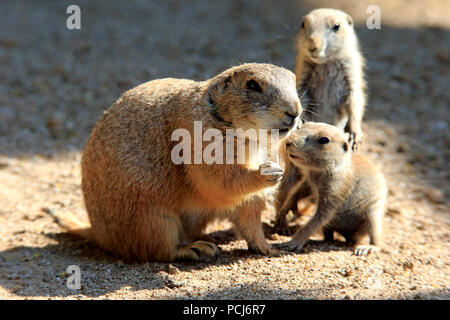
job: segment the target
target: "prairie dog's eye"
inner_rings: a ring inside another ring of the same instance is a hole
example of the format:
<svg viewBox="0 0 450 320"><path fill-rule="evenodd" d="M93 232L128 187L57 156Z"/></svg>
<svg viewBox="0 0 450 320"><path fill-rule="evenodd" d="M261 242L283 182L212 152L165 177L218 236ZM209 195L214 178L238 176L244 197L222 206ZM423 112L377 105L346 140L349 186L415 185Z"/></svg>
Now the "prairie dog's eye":
<svg viewBox="0 0 450 320"><path fill-rule="evenodd" d="M329 141L329 138L325 137L322 137L318 139L318 143L321 144L325 144L329 143L330 139Z"/></svg>
<svg viewBox="0 0 450 320"><path fill-rule="evenodd" d="M337 22L332 28L333 31L336 32L339 30L340 26L339 22L338 24Z"/></svg>
<svg viewBox="0 0 450 320"><path fill-rule="evenodd" d="M302 20L301 29L304 29L305 28L305 24Z"/></svg>
<svg viewBox="0 0 450 320"><path fill-rule="evenodd" d="M260 85L254 80L249 80L248 82L247 80L246 87L249 91L250 90L261 93L262 91L262 89Z"/></svg>

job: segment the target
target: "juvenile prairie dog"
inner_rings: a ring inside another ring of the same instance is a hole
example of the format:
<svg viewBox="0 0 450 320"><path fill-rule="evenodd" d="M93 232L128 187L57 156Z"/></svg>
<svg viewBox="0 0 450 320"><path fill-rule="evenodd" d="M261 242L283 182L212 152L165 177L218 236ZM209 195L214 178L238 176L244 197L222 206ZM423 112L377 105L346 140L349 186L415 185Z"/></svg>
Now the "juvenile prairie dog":
<svg viewBox="0 0 450 320"><path fill-rule="evenodd" d="M382 173L373 166L367 158L360 154L351 152L345 136L338 128L324 123L304 123L301 129L294 131L286 140L285 149L292 164L300 168L304 177L304 181L299 181L288 199L286 204L298 201L295 193L301 189L306 180L318 198L318 207L314 216L309 220L305 226L297 231L290 241L284 244L292 250L300 250L309 238L318 230L323 229L326 241L333 240L333 232L336 231L345 238L348 244L355 246L355 255L365 255L374 250L381 244L382 228L382 218L385 212L386 194L386 184ZM362 239L368 234L370 238L370 246L361 245Z"/></svg>
<svg viewBox="0 0 450 320"><path fill-rule="evenodd" d="M178 141L170 141L173 131L180 128L187 129L195 141L194 122L201 121L203 128L215 128L224 133L226 129L280 129L280 139L284 137L296 126L302 110L295 86L295 75L286 69L267 64L254 63L233 67L210 79L202 82L172 78L150 81L125 92L103 115L96 124L86 144L82 158L82 190L91 226L84 226L66 218L56 219L71 232L97 242L100 246L134 260L147 261L172 261L178 259L199 259L201 255L216 257L218 249L204 230L208 223L215 219L230 219L247 242L250 249L263 254L270 254L278 252L268 244L264 236L259 214L265 203L265 191L276 186L282 175L282 170L277 164L260 162L256 168L248 163L240 164L174 164L171 158L171 151ZM269 175L260 175L260 168L273 169Z"/></svg>
<svg viewBox="0 0 450 320"><path fill-rule="evenodd" d="M352 150L358 150L362 140L361 123L365 106L365 82L363 78L363 59L359 51L357 38L354 31L352 18L347 14L341 11L333 9L317 9L304 16L302 25L297 40L297 48L298 52L296 62L297 89L304 108L303 117L305 121L325 122L334 125L348 133L348 140ZM311 192L311 187L306 183L301 184L302 188L296 191L301 209L297 210L297 203L286 203L286 198L293 192L292 187L304 178L300 169L289 164L290 160L286 159L285 174L276 197L277 217L275 224L276 231L281 234L286 234L288 230L285 215L280 215L280 211L284 211L286 206L290 206L294 214L300 215L316 209L317 200Z"/></svg>
<svg viewBox="0 0 450 320"><path fill-rule="evenodd" d="M363 58L359 50L358 41L353 26L353 19L346 13L339 10L325 8L313 10L303 18L303 22L297 38L297 53L295 71L297 79L296 86L305 111L303 117L305 121L323 122L334 125L348 133L350 146L353 150L357 150L362 140L361 123L365 106L365 82L363 78Z"/></svg>

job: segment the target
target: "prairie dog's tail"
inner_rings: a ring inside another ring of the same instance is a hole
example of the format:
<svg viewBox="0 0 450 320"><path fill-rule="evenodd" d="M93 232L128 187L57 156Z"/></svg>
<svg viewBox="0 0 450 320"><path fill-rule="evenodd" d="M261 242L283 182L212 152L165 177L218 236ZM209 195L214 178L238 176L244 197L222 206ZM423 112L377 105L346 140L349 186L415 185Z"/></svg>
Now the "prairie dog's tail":
<svg viewBox="0 0 450 320"><path fill-rule="evenodd" d="M68 213L64 214L57 213L53 210L45 208L47 209L42 210L51 215L57 224L64 229L70 234L72 234L84 238L88 240L92 240L91 227L88 223L82 221L72 214Z"/></svg>

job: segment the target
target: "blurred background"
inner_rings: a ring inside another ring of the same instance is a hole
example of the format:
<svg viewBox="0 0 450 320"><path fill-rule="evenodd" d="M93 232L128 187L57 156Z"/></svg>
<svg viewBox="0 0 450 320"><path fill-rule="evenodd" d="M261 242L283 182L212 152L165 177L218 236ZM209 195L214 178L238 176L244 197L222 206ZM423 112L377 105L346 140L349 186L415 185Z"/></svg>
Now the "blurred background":
<svg viewBox="0 0 450 320"><path fill-rule="evenodd" d="M0 267L0 287L0 295L55 295L55 288L28 289L36 279L7 276L40 265L34 260L20 260L29 254L50 255L63 265L68 257L55 258L53 253L77 246L74 242L60 249L40 233L61 231L43 212L50 210L68 210L84 218L85 214L81 195L79 165L81 151L93 126L103 111L125 91L143 82L165 77L190 78L203 81L231 66L246 62L267 62L293 70L295 58L295 38L301 24L301 17L314 8L331 7L346 11L353 17L362 52L366 60L366 76L368 83L368 99L363 128L365 136L363 151L382 168L389 181L388 242L400 261L411 258L419 265L418 259L427 255L436 259L417 280L416 291L425 292L439 288L438 293L448 295L449 279L448 252L450 153L449 109L450 99L450 0L334 1L269 0L185 1L180 0L76 1L55 0L17 1L2 0L0 4L0 251L0 259L12 254L12 265ZM67 30L67 6L75 4L81 8L81 30ZM381 10L381 30L369 30L366 25L368 5L378 5ZM421 287L422 283L436 286L426 290ZM391 292L383 297L396 296ZM407 284L414 280L403 279Z"/></svg>

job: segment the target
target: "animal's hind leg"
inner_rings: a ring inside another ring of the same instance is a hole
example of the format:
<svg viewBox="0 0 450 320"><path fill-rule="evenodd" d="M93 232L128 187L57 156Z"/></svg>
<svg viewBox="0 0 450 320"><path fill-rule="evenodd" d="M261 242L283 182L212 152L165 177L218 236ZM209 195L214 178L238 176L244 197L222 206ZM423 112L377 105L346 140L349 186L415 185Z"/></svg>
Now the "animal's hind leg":
<svg viewBox="0 0 450 320"><path fill-rule="evenodd" d="M373 242L371 226L367 227L369 228L370 243L369 245L365 244L361 244L362 241L367 234L367 229L359 231L349 237L347 236L345 237L348 244L354 247L354 254L358 256L366 256L370 253L375 253L379 251L379 247L377 245L378 242Z"/></svg>
<svg viewBox="0 0 450 320"><path fill-rule="evenodd" d="M382 217L385 209L384 204L385 203L380 201L370 208L370 213L368 214L367 229L369 235L370 241L370 245L357 245L355 248L355 255L366 255L370 253L374 253L379 251L382 244Z"/></svg>
<svg viewBox="0 0 450 320"><path fill-rule="evenodd" d="M183 221L181 221L179 215L165 208L151 208L152 212L147 211L145 215L136 214L132 225L138 226L131 230L126 238L122 238L117 241L125 252L131 251L133 257L137 257L140 261L151 261L168 262L180 259L189 259L198 260L202 254L208 256L216 257L218 250L214 243L199 240L192 242L192 240L186 233L183 227Z"/></svg>
<svg viewBox="0 0 450 320"><path fill-rule="evenodd" d="M188 238L194 241L198 240L202 240L208 242L215 242L215 239L211 236L205 233L206 228L209 223L214 220L215 216L212 212L190 212L183 215L182 219L182 223L184 232Z"/></svg>
<svg viewBox="0 0 450 320"><path fill-rule="evenodd" d="M370 244L376 246L381 246L383 241L382 236L382 220L384 213L385 210L384 203L378 202L372 209L371 215L369 217L369 224L368 229L370 240Z"/></svg>
<svg viewBox="0 0 450 320"><path fill-rule="evenodd" d="M175 259L189 259L198 260L202 255L210 257L216 257L219 252L218 248L214 243L215 239L203 232L211 219L211 216L207 214L200 214L192 212L185 215L182 219L182 234L185 239L192 242L186 245L179 245L176 250Z"/></svg>
<svg viewBox="0 0 450 320"><path fill-rule="evenodd" d="M132 259L137 259L140 261L148 261L169 262L174 260L177 247L182 237L180 233L181 229L181 224L177 215L166 208L150 208L147 206L141 205L142 210L136 211L129 223L130 228L126 234L110 230L110 234L115 234L115 244L121 251L126 253Z"/></svg>

